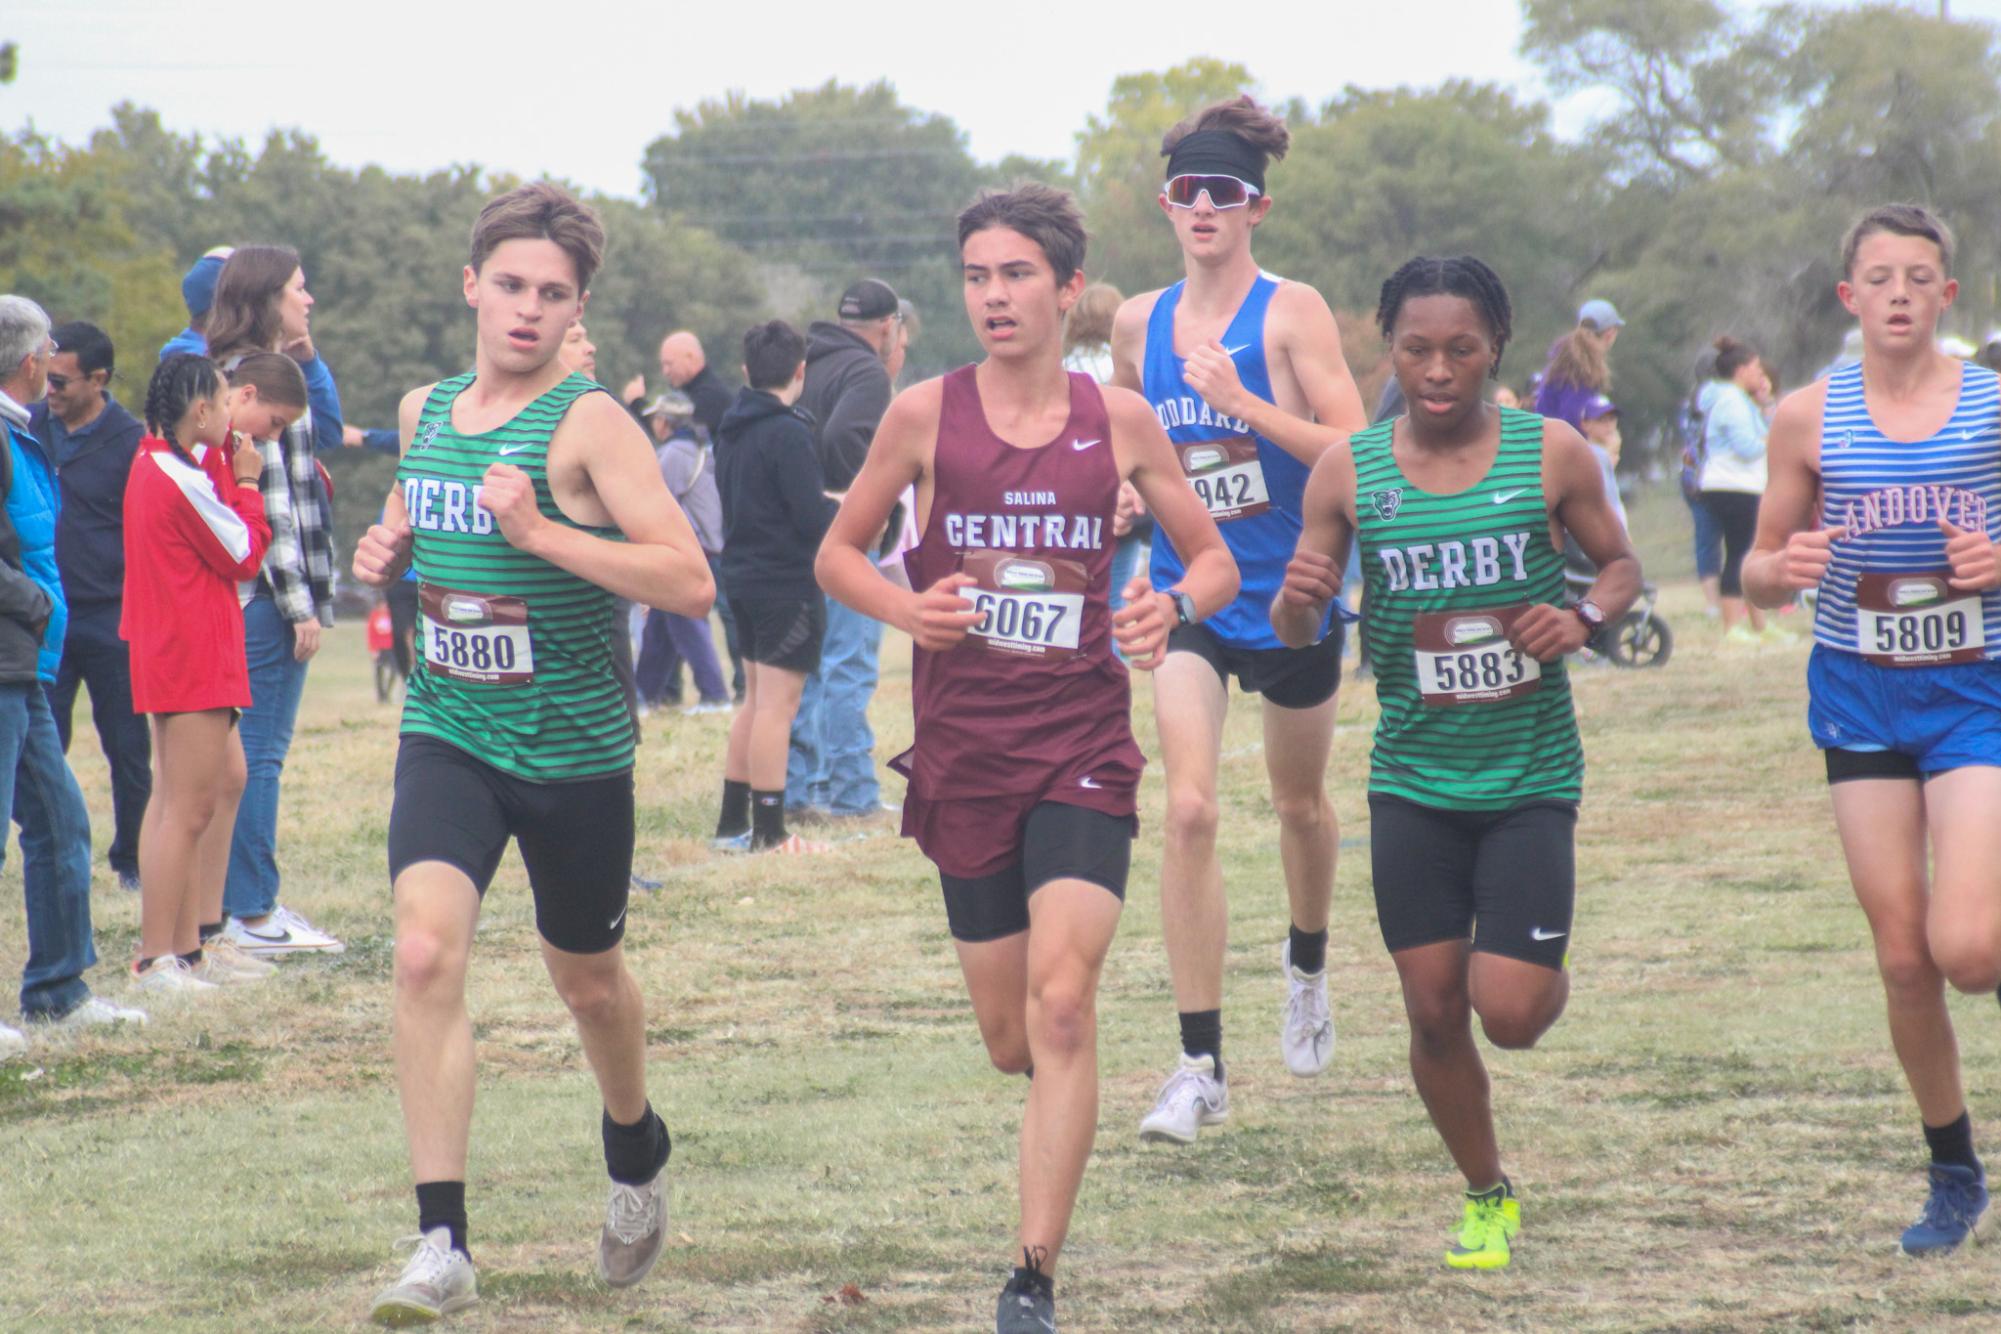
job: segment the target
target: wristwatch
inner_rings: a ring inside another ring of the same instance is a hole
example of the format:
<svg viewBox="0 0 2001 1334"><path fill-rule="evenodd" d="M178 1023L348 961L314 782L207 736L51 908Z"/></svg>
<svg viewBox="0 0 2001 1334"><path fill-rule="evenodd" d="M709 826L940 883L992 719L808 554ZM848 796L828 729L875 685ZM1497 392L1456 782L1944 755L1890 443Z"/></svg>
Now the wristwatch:
<svg viewBox="0 0 2001 1334"><path fill-rule="evenodd" d="M1196 624L1199 620L1193 600L1186 592L1176 589L1167 590L1167 594L1175 605L1177 618L1177 628Z"/></svg>
<svg viewBox="0 0 2001 1334"><path fill-rule="evenodd" d="M1602 610L1591 599L1585 598L1574 603L1571 609L1584 625L1589 634L1594 634L1605 626L1606 618Z"/></svg>

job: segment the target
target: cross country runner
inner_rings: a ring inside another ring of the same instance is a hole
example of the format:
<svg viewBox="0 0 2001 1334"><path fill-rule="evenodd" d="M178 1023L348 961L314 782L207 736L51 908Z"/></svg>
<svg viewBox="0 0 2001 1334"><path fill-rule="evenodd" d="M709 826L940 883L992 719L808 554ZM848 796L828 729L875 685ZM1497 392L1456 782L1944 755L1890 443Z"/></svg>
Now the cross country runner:
<svg viewBox="0 0 2001 1334"><path fill-rule="evenodd" d="M1222 539L1181 476L1163 432L1142 399L1061 367L1062 317L1084 287L1084 224L1068 193L1028 183L1010 192L985 193L958 217L966 309L987 359L906 391L894 400L823 544L815 573L831 596L912 636L915 745L892 764L909 778L902 828L940 869L947 917L984 1041L997 1069L1032 1075L1020 1139L1020 1264L999 1297L997 1330L1041 1332L1055 1328L1052 1280L1098 1120L1095 987L1122 908L1143 758L1131 735L1129 677L1112 640L1143 670L1158 664L1170 626L1222 608L1236 592L1236 573ZM1122 479L1132 483L1187 556L1186 573L1171 591L1150 594L1137 577L1119 614L1108 611L1113 516ZM870 553L900 493L915 484L921 543L906 555L909 590L884 578Z"/></svg>
<svg viewBox="0 0 2001 1334"><path fill-rule="evenodd" d="M1847 233L1839 298L1861 324L1862 359L1785 398L1768 436L1769 477L1753 550L1744 563L1745 592L1757 606L1780 606L1798 590L1819 587L1809 679L1809 731L1823 755L1851 883L1872 929L1894 1047L1916 1100L1931 1158L1929 1199L1900 1242L1907 1254L1952 1250L1970 1235L1988 1203L1983 1167L1975 1151L1943 982L1966 992L1992 992L2001 980L2001 706L2001 571L1993 540L2001 528L2001 441L1996 376L1936 349L1936 325L1955 295L1951 234L1940 220L1916 205L1891 205L1867 212Z"/></svg>
<svg viewBox="0 0 2001 1334"><path fill-rule="evenodd" d="M1281 1052L1294 1075L1311 1076L1326 1068L1335 1039L1323 972L1339 830L1324 788L1343 648L1339 622L1329 619L1303 647L1287 648L1272 632L1267 613L1300 532L1299 501L1310 467L1330 445L1367 422L1330 309L1314 288L1263 273L1251 253L1252 232L1273 208L1264 171L1290 144L1284 122L1245 95L1207 108L1176 125L1163 139L1167 178L1159 200L1181 247L1187 276L1169 288L1132 298L1117 312L1112 343L1116 384L1144 393L1239 565L1240 596L1202 623L1174 628L1155 682L1155 710L1168 790L1161 884L1163 929L1181 1030L1182 1056L1141 1125L1143 1139L1186 1144L1228 1115L1228 1091L1220 1047L1227 906L1217 848L1219 763L1230 676L1263 699L1264 749L1292 924L1280 961L1289 994L1281 1017ZM1185 558L1171 538L1153 544L1152 583L1165 588L1183 575Z"/></svg>
<svg viewBox="0 0 2001 1334"><path fill-rule="evenodd" d="M466 1237L465 1177L474 1087L474 1044L465 1001L466 971L481 901L510 837L517 841L531 886L544 964L576 1023L604 1101L602 1136L612 1187L597 1256L598 1276L616 1287L639 1281L659 1256L666 1214L667 1129L646 1098L643 1000L621 954L633 847L633 725L610 659L616 597L699 617L714 596L707 564L689 526L667 493L644 434L613 397L557 360L566 331L583 309L605 240L596 215L557 187L532 183L491 200L475 222L463 291L478 320L475 371L413 391L401 402L402 463L383 518L359 543L353 569L362 582L385 587L413 562L421 580L417 649L423 668L409 678L388 838L396 917L394 1047L422 1237L402 1276L375 1299L373 1318L390 1326L426 1322L477 1301Z"/></svg>
<svg viewBox="0 0 2001 1334"><path fill-rule="evenodd" d="M1589 446L1568 423L1483 402L1482 381L1496 375L1512 327L1509 299L1497 276L1477 258L1412 259L1383 284L1378 316L1409 409L1330 450L1315 468L1304 497L1305 529L1270 617L1286 643L1311 643L1340 584L1351 538L1359 540L1370 613L1364 627L1381 701L1369 785L1374 890L1382 933L1398 970L1411 1029L1411 1072L1432 1120L1468 1184L1461 1225L1445 1253L1453 1268L1498 1268L1508 1264L1521 1210L1500 1162L1484 1065L1470 1028L1473 1012L1496 1047L1527 1049L1558 1019L1568 996L1567 958L1574 896L1574 828L1584 766L1563 658L1582 647L1596 626L1623 615L1641 588L1639 567ZM1584 600L1564 606L1563 534L1567 530L1600 571Z"/></svg>

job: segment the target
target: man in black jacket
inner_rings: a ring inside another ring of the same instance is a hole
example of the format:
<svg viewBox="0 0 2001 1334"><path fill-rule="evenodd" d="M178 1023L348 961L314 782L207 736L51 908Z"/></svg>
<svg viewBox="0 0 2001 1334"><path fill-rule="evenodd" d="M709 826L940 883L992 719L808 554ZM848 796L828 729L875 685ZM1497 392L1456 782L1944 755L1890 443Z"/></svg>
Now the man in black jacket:
<svg viewBox="0 0 2001 1334"><path fill-rule="evenodd" d="M123 585L123 496L143 425L107 392L115 360L112 342L98 326L79 321L56 327L46 400L32 409L30 428L54 465L62 502L56 533L57 564L69 609L61 665L49 695L62 749L69 750L74 700L80 683L88 685L94 723L110 771L115 831L107 858L123 889L139 888L137 850L140 825L151 792L150 745L146 719L132 712L128 648L119 635Z"/></svg>
<svg viewBox="0 0 2001 1334"><path fill-rule="evenodd" d="M820 666L806 684L793 728L786 780L786 805L802 817L866 818L881 809L867 710L876 686L881 625L831 598L826 601L826 628ZM805 380L799 406L814 423L816 451L830 491L844 494L860 469L893 392L888 362L901 345L899 297L886 283L870 277L850 285L840 298L838 323L817 320L809 327Z"/></svg>
<svg viewBox="0 0 2001 1334"><path fill-rule="evenodd" d="M719 437L722 419L733 403L734 397L726 384L707 364L704 350L697 336L688 330L678 330L666 336L659 349L659 360L662 371L671 385L689 397L694 403L696 420L700 422L712 442Z"/></svg>
<svg viewBox="0 0 2001 1334"><path fill-rule="evenodd" d="M804 387L806 341L786 322L775 321L752 328L744 338L745 388L724 417L716 447L716 477L723 517L722 583L736 615L740 650L748 665L746 702L733 719L726 757L724 789L715 845L725 851L818 851L825 847L788 835L784 819L787 743L805 679L819 663L827 609L812 572L819 544L837 507L826 494L808 422L793 406Z"/></svg>

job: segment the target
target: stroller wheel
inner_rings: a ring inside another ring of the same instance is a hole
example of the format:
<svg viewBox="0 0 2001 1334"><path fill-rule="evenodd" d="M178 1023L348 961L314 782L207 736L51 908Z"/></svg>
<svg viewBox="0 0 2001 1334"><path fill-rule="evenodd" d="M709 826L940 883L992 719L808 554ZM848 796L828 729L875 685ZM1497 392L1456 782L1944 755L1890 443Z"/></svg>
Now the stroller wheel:
<svg viewBox="0 0 2001 1334"><path fill-rule="evenodd" d="M1664 665L1672 654L1672 636L1669 626L1657 615L1637 610L1628 612L1612 630L1607 656L1618 666L1630 668L1656 667Z"/></svg>

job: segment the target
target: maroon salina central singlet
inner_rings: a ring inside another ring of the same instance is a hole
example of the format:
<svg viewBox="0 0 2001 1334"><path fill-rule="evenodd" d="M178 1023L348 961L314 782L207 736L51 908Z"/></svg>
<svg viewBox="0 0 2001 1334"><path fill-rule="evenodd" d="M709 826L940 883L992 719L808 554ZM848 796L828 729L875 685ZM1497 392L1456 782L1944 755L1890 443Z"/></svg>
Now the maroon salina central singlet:
<svg viewBox="0 0 2001 1334"><path fill-rule="evenodd" d="M910 794L926 803L1029 794L1122 817L1135 812L1137 782L1145 761L1131 734L1129 672L1113 651L1108 595L1113 547L1112 523L1120 482L1103 395L1089 375L1070 373L1070 417L1053 439L1037 448L1016 448L993 434L984 415L971 365L945 376L931 503L922 540L903 558L912 587L921 592L948 574L964 571L979 582L961 590L985 616L960 644L944 653L913 650L914 746L891 763L910 779Z"/></svg>

